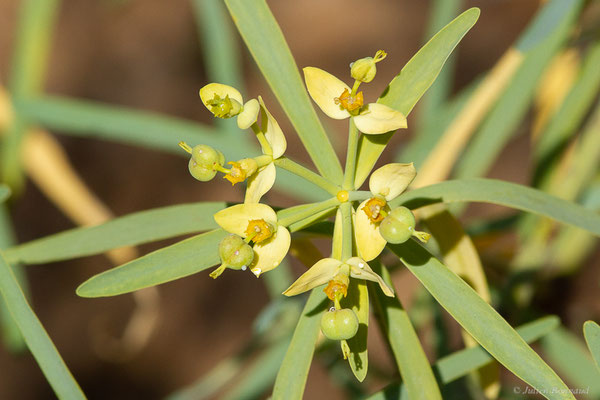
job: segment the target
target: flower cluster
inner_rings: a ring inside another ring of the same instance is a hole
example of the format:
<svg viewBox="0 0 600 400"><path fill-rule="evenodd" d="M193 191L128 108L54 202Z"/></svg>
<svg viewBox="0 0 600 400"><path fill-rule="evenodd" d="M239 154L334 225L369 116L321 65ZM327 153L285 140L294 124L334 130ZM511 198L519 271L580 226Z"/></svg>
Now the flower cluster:
<svg viewBox="0 0 600 400"><path fill-rule="evenodd" d="M191 154L189 169L193 177L202 181L212 180L219 171L232 185L247 180L244 202L216 212L214 219L221 228L231 234L220 243L219 250L222 264L209 275L215 279L227 268L238 270L248 269L257 276L276 268L286 256L291 244L290 226L314 217L303 212L278 215L270 206L260 203L261 199L272 187L276 178L276 165L284 167L278 160L283 160L286 147L286 139L279 125L267 108L261 97L244 102L239 90L226 85L211 82L199 91L204 106L218 118L236 118L239 129L252 129L261 146L262 155L229 162L230 168L224 166L225 158L221 152L204 145L191 147L184 143L179 144ZM392 163L383 166L372 173L369 180L370 197L366 196L351 184L341 182L329 182L326 188L333 196L331 200L313 204L314 215L329 209L316 207L321 203L338 211L335 224L332 255L315 263L283 293L287 296L296 295L326 284L324 291L334 304L332 311L323 315L322 331L329 338L342 341L344 357L350 352L345 341L356 334L359 322L353 310L341 308L340 302L346 297L352 279L375 282L387 296L394 297L394 290L366 263L379 256L388 242L401 243L413 236L425 241L429 234L416 231L413 213L404 207L390 209L389 202L401 194L416 176L414 164ZM406 117L400 112L379 103L364 104L363 92L359 90L360 84L372 81L376 74L376 64L386 57L386 52L378 51L374 57L366 57L351 64L352 87L327 72L315 67L304 67L305 83L310 96L325 114L334 119L350 118L357 138L359 134L376 135L407 127ZM345 175L353 178L355 173L356 151L349 146ZM294 163L298 167L289 170L317 184L326 178L308 179L316 173ZM342 210L346 211L347 218L339 217ZM357 208L352 207L361 200ZM325 213L321 219L331 215ZM286 158L287 163L294 162Z"/></svg>

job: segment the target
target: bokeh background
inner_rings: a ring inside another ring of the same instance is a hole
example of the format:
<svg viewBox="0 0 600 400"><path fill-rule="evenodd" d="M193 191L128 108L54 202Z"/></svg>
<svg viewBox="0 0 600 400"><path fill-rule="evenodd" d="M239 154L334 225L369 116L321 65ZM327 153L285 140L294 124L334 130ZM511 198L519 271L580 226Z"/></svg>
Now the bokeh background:
<svg viewBox="0 0 600 400"><path fill-rule="evenodd" d="M75 288L85 279L112 266L104 256L97 256L73 261L28 267L32 306L86 394L92 399L159 399L206 373L220 360L240 350L251 333L253 321L268 299L263 283L244 274L226 273L214 282L205 272L160 286L157 307L159 320L146 345L134 354L117 361L110 351L111 343L121 336L135 307L130 294L106 299L83 299L75 296ZM210 124L213 116L201 105L197 92L207 82L205 67L206 58L189 0L63 0L52 44L45 92L158 112ZM316 66L348 79L348 63L384 48L389 57L378 65L377 79L365 89L366 100L373 101L391 79L427 39L425 30L431 1L387 0L323 0L270 1L270 6L285 35L299 67ZM118 216L154 207L206 200L242 201L242 190L218 179L208 183L197 182L188 174L186 158L94 139L58 136L75 168L102 201ZM541 4L539 0L483 0L464 2L464 9L475 6L481 9L481 18L457 48L454 93L490 68L523 30ZM554 283L561 298L545 297L541 308L560 316L567 327L600 314L597 288L600 268L597 250L577 277ZM74 227L70 221L29 181L21 195L12 205L11 211L19 243ZM14 355L0 349L0 399L45 399L55 397L30 354ZM288 155L299 160L309 161L293 131L247 51L239 39L247 97L262 94L290 141ZM489 176L522 183L529 181L529 118L493 168ZM15 39L20 0L0 0L0 83L6 83ZM305 399L344 399L343 391L327 377L327 368L315 358L308 381ZM384 367L393 365L375 328L370 338L370 358ZM407 274L399 273L394 277L404 304L410 307L417 283ZM326 121L339 155L345 151L345 125ZM471 206L464 219L507 212L497 207ZM295 204L296 200L275 191L267 196L270 203L282 206ZM412 134L410 117L408 131L394 137L392 147L402 146ZM174 241L141 246L142 254ZM371 381L372 389L381 388L382 382ZM294 264L296 274L301 268Z"/></svg>

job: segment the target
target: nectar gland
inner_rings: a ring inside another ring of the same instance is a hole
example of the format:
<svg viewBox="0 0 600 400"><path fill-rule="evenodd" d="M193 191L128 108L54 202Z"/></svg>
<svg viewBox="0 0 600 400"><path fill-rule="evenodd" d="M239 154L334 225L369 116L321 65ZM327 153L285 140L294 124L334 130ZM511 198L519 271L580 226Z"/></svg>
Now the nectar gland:
<svg viewBox="0 0 600 400"><path fill-rule="evenodd" d="M245 232L247 236L246 237L246 242L253 241L255 243L259 243L270 238L274 233L272 228L267 222L262 219L256 220L250 220L248 224L247 228Z"/></svg>
<svg viewBox="0 0 600 400"><path fill-rule="evenodd" d="M373 222L380 222L386 217L387 213L384 209L388 203L382 198L374 197L367 201L367 202L363 208L362 208L365 212L369 219Z"/></svg>

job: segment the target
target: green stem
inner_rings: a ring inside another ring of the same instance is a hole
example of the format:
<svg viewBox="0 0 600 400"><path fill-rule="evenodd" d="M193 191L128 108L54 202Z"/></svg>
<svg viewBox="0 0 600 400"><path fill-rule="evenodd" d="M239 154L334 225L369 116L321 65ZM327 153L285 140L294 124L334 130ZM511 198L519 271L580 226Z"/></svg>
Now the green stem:
<svg viewBox="0 0 600 400"><path fill-rule="evenodd" d="M255 122L251 127L257 138L262 148L263 153L272 156L273 153L272 148L270 144L267 140L264 133L259 127L257 123Z"/></svg>
<svg viewBox="0 0 600 400"><path fill-rule="evenodd" d="M350 119L348 141L348 146L347 151L345 171L343 185L343 189L348 190L354 189L354 180L356 168L356 160L358 145L359 137L359 133L357 128L352 119Z"/></svg>
<svg viewBox="0 0 600 400"><path fill-rule="evenodd" d="M274 160L275 165L303 178L328 192L330 194L335 196L339 192L340 188L332 183L327 179L323 177L303 166L295 162L284 156Z"/></svg>
<svg viewBox="0 0 600 400"><path fill-rule="evenodd" d="M353 241L352 218L352 206L350 202L345 202L340 205L340 208L342 216L341 222L342 226L342 262L352 257L353 249Z"/></svg>
<svg viewBox="0 0 600 400"><path fill-rule="evenodd" d="M278 224L284 226L288 226L329 208L331 208L339 204L339 202L335 196L330 199L320 202L302 205L282 210L278 212Z"/></svg>
<svg viewBox="0 0 600 400"><path fill-rule="evenodd" d="M349 191L348 194L348 200L349 202L356 201L362 201L370 198L374 196L373 195L370 191Z"/></svg>

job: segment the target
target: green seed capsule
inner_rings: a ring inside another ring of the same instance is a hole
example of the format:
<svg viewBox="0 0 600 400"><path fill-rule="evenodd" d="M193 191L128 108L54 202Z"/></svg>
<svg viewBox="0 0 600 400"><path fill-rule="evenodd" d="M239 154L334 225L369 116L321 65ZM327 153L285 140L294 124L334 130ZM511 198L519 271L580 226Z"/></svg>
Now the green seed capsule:
<svg viewBox="0 0 600 400"><path fill-rule="evenodd" d="M414 216L408 208L402 206L392 210L386 218L381 223L379 227L379 232L386 241L390 243L397 244L406 242L415 232L415 224L416 224Z"/></svg>
<svg viewBox="0 0 600 400"><path fill-rule="evenodd" d="M206 168L199 164L198 164L193 158L189 160L188 167L190 174L196 179L203 182L209 181L215 177L217 171L216 171L211 168Z"/></svg>
<svg viewBox="0 0 600 400"><path fill-rule="evenodd" d="M224 238L219 245L219 252L222 263L228 267L236 270L243 269L252 263L254 256L254 252L251 246L246 243L240 236L232 234Z"/></svg>
<svg viewBox="0 0 600 400"><path fill-rule="evenodd" d="M325 337L331 340L346 340L355 336L358 330L359 324L358 318L353 310L349 309L339 309L325 312L321 320L321 330Z"/></svg>
<svg viewBox="0 0 600 400"><path fill-rule="evenodd" d="M192 152L192 159L198 164L204 168L208 169L212 169L213 163L219 163L221 166L224 162L224 158L222 154L216 150L209 146L200 144L193 147Z"/></svg>

